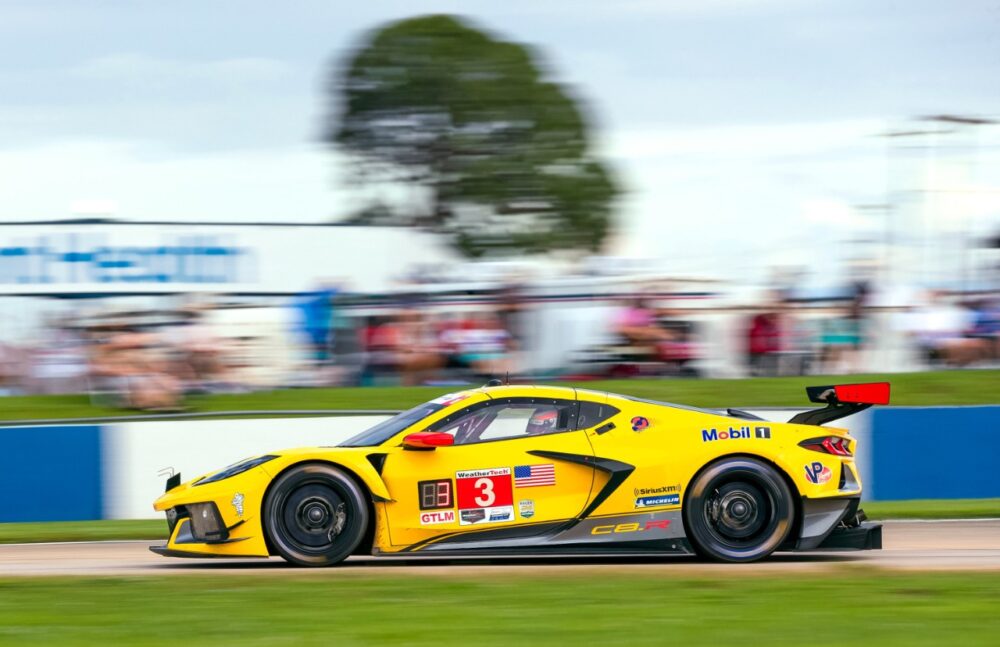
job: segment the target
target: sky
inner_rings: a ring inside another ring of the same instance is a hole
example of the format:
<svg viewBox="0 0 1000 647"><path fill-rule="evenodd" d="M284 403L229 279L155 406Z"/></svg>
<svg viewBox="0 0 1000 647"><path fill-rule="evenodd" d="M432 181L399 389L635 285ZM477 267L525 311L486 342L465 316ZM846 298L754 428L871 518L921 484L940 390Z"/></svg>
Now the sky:
<svg viewBox="0 0 1000 647"><path fill-rule="evenodd" d="M675 274L762 278L777 265L806 265L816 274L834 273L855 248L843 241L881 236L885 214L870 206L898 200L896 223L919 222L923 238L985 232L1000 226L1000 127L989 126L955 134L887 140L886 131L940 129L932 123L913 120L922 115L952 114L1000 117L1000 2L770 0L473 2L187 1L0 0L0 221L55 219L84 214L97 203L116 217L135 220L326 221L345 216L354 205L345 159L319 141L329 111L329 85L336 66L374 27L421 13L458 13L497 35L535 47L539 61L582 102L595 134L595 149L610 162L624 188L610 254L653 259Z"/></svg>

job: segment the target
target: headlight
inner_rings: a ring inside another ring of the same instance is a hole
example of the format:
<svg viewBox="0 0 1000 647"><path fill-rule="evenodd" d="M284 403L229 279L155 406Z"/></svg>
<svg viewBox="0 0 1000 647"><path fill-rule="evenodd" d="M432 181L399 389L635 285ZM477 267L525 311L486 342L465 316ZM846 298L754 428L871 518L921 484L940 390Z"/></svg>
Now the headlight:
<svg viewBox="0 0 1000 647"><path fill-rule="evenodd" d="M216 473L212 474L197 481L192 485L200 485L220 481L235 476L276 458L278 456L270 455L263 456L247 459L234 464Z"/></svg>

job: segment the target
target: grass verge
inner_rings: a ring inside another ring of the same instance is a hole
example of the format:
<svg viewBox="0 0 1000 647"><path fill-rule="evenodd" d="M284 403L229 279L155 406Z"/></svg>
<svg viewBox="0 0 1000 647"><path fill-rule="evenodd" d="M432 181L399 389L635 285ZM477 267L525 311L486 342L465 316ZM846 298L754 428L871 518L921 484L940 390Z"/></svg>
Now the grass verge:
<svg viewBox="0 0 1000 647"><path fill-rule="evenodd" d="M889 520L896 519L961 519L984 518L1000 518L1000 499L996 498L986 499L922 500L864 502L862 507L868 516L873 519Z"/></svg>
<svg viewBox="0 0 1000 647"><path fill-rule="evenodd" d="M91 521L22 523L0 523L0 544L79 541L124 540L145 539L165 539L167 534L167 525L164 519L155 520L113 520Z"/></svg>
<svg viewBox="0 0 1000 647"><path fill-rule="evenodd" d="M974 370L892 374L875 374L844 376L815 376L735 380L699 379L651 379L562 383L587 388L706 407L741 406L809 406L804 391L805 385L886 380L893 383L893 404L915 406L996 404L1000 370ZM193 397L187 402L193 412L311 409L337 410L350 409L405 409L461 387L372 387L355 388L292 389L244 394L225 394ZM135 412L93 406L86 395L61 396L12 396L0 398L0 420L18 420L115 416L134 414Z"/></svg>
<svg viewBox="0 0 1000 647"><path fill-rule="evenodd" d="M856 571L820 576L726 578L617 575L557 577L485 572L481 577L357 575L337 568L319 576L253 577L239 575L150 578L49 578L0 580L0 645L203 645L236 644L271 645L452 645L511 645L626 644L631 645L812 644L818 642L889 645L996 644L1000 624L994 601L1000 596L1000 574L904 574Z"/></svg>

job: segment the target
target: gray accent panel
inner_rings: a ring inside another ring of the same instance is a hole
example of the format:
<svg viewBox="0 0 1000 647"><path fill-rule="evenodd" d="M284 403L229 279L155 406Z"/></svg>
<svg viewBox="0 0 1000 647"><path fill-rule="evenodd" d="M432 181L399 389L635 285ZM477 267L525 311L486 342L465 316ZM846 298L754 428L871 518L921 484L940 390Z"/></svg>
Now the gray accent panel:
<svg viewBox="0 0 1000 647"><path fill-rule="evenodd" d="M590 544L609 546L620 543L651 542L675 539L681 539L685 537L680 511L645 512L600 518L590 518L582 520L563 531L557 531L547 536L531 536L502 539L485 539L477 541L439 542L419 548L421 553L475 550L495 550L517 548L538 548L568 545ZM640 525L638 530L615 532L618 525L634 523ZM597 534L593 534L594 529L599 529Z"/></svg>
<svg viewBox="0 0 1000 647"><path fill-rule="evenodd" d="M434 543L420 547L417 552L423 553L494 549L534 547L551 543L551 540L537 536L520 537L505 539L486 539L475 541L449 542L445 541Z"/></svg>
<svg viewBox="0 0 1000 647"><path fill-rule="evenodd" d="M847 464L842 464L841 468L844 478L844 486L839 490L847 495L847 493L860 494L860 486L858 482L853 469Z"/></svg>
<svg viewBox="0 0 1000 647"><path fill-rule="evenodd" d="M806 550L818 547L833 530L847 512L853 499L803 499L803 520L801 536L797 549Z"/></svg>
<svg viewBox="0 0 1000 647"><path fill-rule="evenodd" d="M685 537L681 516L681 512L677 510L640 513L600 518L587 518L553 538L551 543L615 543L625 541L650 541L681 538ZM615 532L614 529L620 525L638 523L641 530L626 532ZM596 528L599 534L593 534Z"/></svg>
<svg viewBox="0 0 1000 647"><path fill-rule="evenodd" d="M197 543L204 543L195 539L191 531L190 519L186 517L178 520L177 524L181 527L177 531L176 539L174 540L174 544Z"/></svg>

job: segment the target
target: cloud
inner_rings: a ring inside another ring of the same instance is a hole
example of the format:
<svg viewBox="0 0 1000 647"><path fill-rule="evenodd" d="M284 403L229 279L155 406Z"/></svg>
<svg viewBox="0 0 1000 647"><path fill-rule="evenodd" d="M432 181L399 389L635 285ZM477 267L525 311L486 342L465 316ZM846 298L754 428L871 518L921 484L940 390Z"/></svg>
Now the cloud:
<svg viewBox="0 0 1000 647"><path fill-rule="evenodd" d="M70 73L77 77L90 80L119 83L206 83L244 84L257 83L268 83L281 80L291 71L286 64L276 59L255 57L203 60L186 60L154 57L135 53L126 53L91 59L71 68Z"/></svg>
<svg viewBox="0 0 1000 647"><path fill-rule="evenodd" d="M305 145L285 148L248 151L188 154L167 154L148 142L72 141L12 151L0 151L0 206L0 220L39 220L72 217L74 204L97 201L118 205L117 217L136 220L305 221L328 221L344 214L349 194L339 189L337 157L326 149Z"/></svg>
<svg viewBox="0 0 1000 647"><path fill-rule="evenodd" d="M846 147L861 146L884 151L884 144L873 137L886 129L885 121L878 120L843 120L839 121L769 125L737 124L711 127L659 128L620 131L605 140L608 154L616 158L628 160L642 160L667 156L718 155L761 158L808 154L812 155L842 150Z"/></svg>

